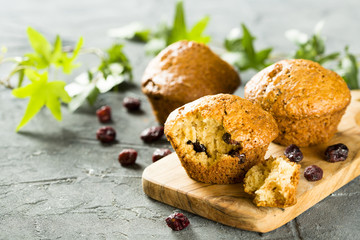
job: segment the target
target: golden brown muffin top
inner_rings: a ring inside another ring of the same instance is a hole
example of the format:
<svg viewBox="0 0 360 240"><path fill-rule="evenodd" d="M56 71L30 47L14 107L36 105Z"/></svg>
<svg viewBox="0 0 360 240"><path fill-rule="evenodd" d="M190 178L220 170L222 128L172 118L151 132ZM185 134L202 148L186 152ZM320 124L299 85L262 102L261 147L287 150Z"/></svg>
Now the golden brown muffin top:
<svg viewBox="0 0 360 240"><path fill-rule="evenodd" d="M210 118L215 120L224 127L225 130L230 134L233 140L241 142L244 149L249 149L254 147L261 146L268 144L277 137L278 133L277 124L272 116L257 105L254 104L247 100L237 96L228 94L218 94L203 97L174 110L169 116L165 124L165 134L171 136L172 129L179 126L178 123L192 114L200 114L204 120Z"/></svg>
<svg viewBox="0 0 360 240"><path fill-rule="evenodd" d="M261 105L263 109L269 112L275 116L296 118L300 118L312 116L320 116L324 114L330 114L345 108L350 102L351 97L350 92L344 80L336 73L323 67L319 64L310 60L296 59L291 60L282 60L264 69L255 75L245 86L245 98Z"/></svg>
<svg viewBox="0 0 360 240"><path fill-rule="evenodd" d="M240 78L236 71L227 63L209 49L206 45L190 41L179 41L169 46L160 52L149 64L146 69L142 79L142 89L145 94L156 96L156 95L169 96L174 100L178 100L182 102L187 102L192 101L202 96L219 93L233 93L240 84Z"/></svg>

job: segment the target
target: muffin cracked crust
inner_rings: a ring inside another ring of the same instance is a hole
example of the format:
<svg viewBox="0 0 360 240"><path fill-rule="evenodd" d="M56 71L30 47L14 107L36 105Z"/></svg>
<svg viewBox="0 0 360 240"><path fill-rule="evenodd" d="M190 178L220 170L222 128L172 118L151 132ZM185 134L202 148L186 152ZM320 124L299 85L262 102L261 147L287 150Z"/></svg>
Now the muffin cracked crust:
<svg viewBox="0 0 360 240"><path fill-rule="evenodd" d="M203 44L190 41L179 41L169 46L159 53L149 64L146 69L142 79L142 91L148 98L152 106L154 114L159 122L163 124L170 113L177 108L187 103L195 100L203 96L221 93L233 93L240 84L240 79L238 74L233 67L224 61L218 56L210 50L210 48Z"/></svg>
<svg viewBox="0 0 360 240"><path fill-rule="evenodd" d="M265 110L272 114L278 125L280 133L278 137L274 142L284 145L295 144L302 147L327 142L334 135L337 130L337 126L341 118L350 102L351 97L350 92L344 80L336 73L323 67L317 63L307 60L297 59L280 61L264 69L254 76L245 86L245 98L253 102L258 104Z"/></svg>
<svg viewBox="0 0 360 240"><path fill-rule="evenodd" d="M271 115L256 105L244 99L237 96L226 94L217 94L219 95L206 96L185 105L173 111L168 118L165 124L165 133L168 139L171 143L188 175L192 178L200 182L221 184L236 183L242 181L246 172L254 165L262 161L269 145L271 141L277 137L278 133L277 127L275 121Z"/></svg>

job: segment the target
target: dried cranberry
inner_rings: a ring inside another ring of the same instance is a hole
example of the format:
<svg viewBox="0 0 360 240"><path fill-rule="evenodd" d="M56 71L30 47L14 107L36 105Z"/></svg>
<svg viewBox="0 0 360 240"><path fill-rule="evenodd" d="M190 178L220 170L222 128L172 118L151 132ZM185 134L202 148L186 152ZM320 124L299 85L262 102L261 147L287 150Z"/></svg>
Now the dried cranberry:
<svg viewBox="0 0 360 240"><path fill-rule="evenodd" d="M331 162L345 161L347 159L349 150L347 146L341 143L333 145L332 145L327 148L325 152L325 157L326 161Z"/></svg>
<svg viewBox="0 0 360 240"><path fill-rule="evenodd" d="M148 143L153 142L160 139L163 136L164 132L164 128L161 126L154 126L156 127L151 127L144 130L141 134L141 138L143 141Z"/></svg>
<svg viewBox="0 0 360 240"><path fill-rule="evenodd" d="M119 153L118 160L121 165L126 166L134 164L136 160L137 156L137 151L133 149L124 149Z"/></svg>
<svg viewBox="0 0 360 240"><path fill-rule="evenodd" d="M193 146L194 151L199 152L197 153L201 152L205 152L207 155L207 147L206 149L205 145L201 144L200 143L197 139L195 143L190 140L189 140L185 143L190 144L194 145Z"/></svg>
<svg viewBox="0 0 360 240"><path fill-rule="evenodd" d="M106 127L102 127L97 130L96 135L97 139L103 143L109 143L114 141L116 137L116 132L113 128L109 126L104 126Z"/></svg>
<svg viewBox="0 0 360 240"><path fill-rule="evenodd" d="M246 155L243 153L240 154L239 151L240 153L241 149L233 149L235 150L231 150L228 154L233 157L237 157L239 159L238 164L240 164L244 163L246 159Z"/></svg>
<svg viewBox="0 0 360 240"><path fill-rule="evenodd" d="M130 97L125 97L123 101L123 106L129 111L136 111L140 109L141 102L140 101L138 98Z"/></svg>
<svg viewBox="0 0 360 240"><path fill-rule="evenodd" d="M235 140L231 139L231 134L227 133L225 133L222 138L225 143L233 145L241 145L241 142L239 142Z"/></svg>
<svg viewBox="0 0 360 240"><path fill-rule="evenodd" d="M166 218L166 220L165 220L167 224L172 230L177 231L181 230L187 227L190 223L188 219L184 214L180 213L175 213Z"/></svg>
<svg viewBox="0 0 360 240"><path fill-rule="evenodd" d="M207 148L204 146L206 145L200 144L197 140L194 144L193 142L193 147L196 152L205 152L206 154Z"/></svg>
<svg viewBox="0 0 360 240"><path fill-rule="evenodd" d="M106 123L110 121L111 121L111 108L108 106L102 106L101 108L96 111L96 116L97 114L98 120L102 123Z"/></svg>
<svg viewBox="0 0 360 240"><path fill-rule="evenodd" d="M168 155L172 153L169 149L163 148L165 149L156 149L153 154L152 157L152 161L155 162Z"/></svg>
<svg viewBox="0 0 360 240"><path fill-rule="evenodd" d="M309 181L317 181L321 179L322 179L323 175L323 170L319 167L315 165L311 165L311 166L306 167L304 171L304 177Z"/></svg>
<svg viewBox="0 0 360 240"><path fill-rule="evenodd" d="M284 153L287 158L292 162L299 162L303 159L303 155L301 151L298 146L294 145L296 144L291 144L285 149Z"/></svg>

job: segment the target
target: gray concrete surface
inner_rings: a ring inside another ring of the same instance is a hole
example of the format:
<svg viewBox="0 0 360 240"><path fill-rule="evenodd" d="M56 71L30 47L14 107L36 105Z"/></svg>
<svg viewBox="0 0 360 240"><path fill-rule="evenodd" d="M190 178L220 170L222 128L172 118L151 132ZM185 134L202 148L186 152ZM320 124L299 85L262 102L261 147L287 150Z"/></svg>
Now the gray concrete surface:
<svg viewBox="0 0 360 240"><path fill-rule="evenodd" d="M111 93L101 96L95 107L85 107L72 115L64 106L62 123L56 122L47 110L42 111L17 135L14 130L25 109L27 101L14 98L8 89L0 88L0 239L217 239L360 239L360 178L356 179L281 228L266 234L262 234L235 229L186 212L192 225L181 232L174 232L166 226L164 219L177 209L145 197L141 187L141 173L150 164L152 152L158 147L170 147L165 139L155 144L143 144L138 135L145 128L156 124L149 105L139 88L139 82L143 71L150 58L144 55L142 45L127 42L126 50L134 67L135 86L119 93ZM268 1L264 0L246 1L225 0L221 1L185 1L188 24L208 13L211 17L208 32L213 38L212 46L220 46L223 39L230 29L244 21L258 38L257 47L274 46L277 52L286 53L295 48L284 36L286 29L295 28L310 33L318 21L325 20L324 33L327 37L327 45L330 52L340 50L348 43L353 52L360 53L359 36L360 2L347 0L341 1ZM60 33L68 43L74 43L80 35L85 37L85 46L107 47L113 41L105 35L109 28L121 26L134 21L145 22L152 27L161 20L171 20L175 1L138 0L134 1L96 0L72 1L13 0L0 2L0 45L7 45L10 55L22 54L30 50L25 33L26 26L32 26L51 38ZM110 146L102 146L95 138L95 132L100 125L94 114L95 108L108 103L113 109L113 126L118 132L118 143ZM118 152L127 147L135 148L140 153L135 167L122 168L117 161ZM143 114L129 114L120 106L124 96L139 96L143 101ZM84 64L76 73L95 63L95 59L82 57ZM244 82L248 80L254 72L241 74ZM0 77L7 71L7 66L0 66ZM65 78L70 81L75 74ZM242 95L241 87L236 94Z"/></svg>

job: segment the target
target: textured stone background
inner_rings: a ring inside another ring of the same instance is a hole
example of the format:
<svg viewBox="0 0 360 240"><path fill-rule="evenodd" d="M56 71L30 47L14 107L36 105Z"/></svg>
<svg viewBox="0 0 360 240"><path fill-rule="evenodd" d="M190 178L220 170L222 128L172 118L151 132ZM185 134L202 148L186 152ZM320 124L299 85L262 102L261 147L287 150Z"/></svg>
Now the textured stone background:
<svg viewBox="0 0 360 240"><path fill-rule="evenodd" d="M163 219L177 209L145 197L141 187L141 173L151 162L151 155L155 148L169 146L165 139L155 144L143 144L138 135L145 128L156 124L148 103L139 88L139 81L149 58L144 55L143 45L127 42L126 51L133 65L136 85L120 93L110 93L101 97L94 108L85 107L72 115L63 107L63 122L57 123L47 110L42 111L18 135L13 132L26 107L26 101L12 97L10 91L0 86L0 239L170 239L359 239L360 231L360 178L356 179L281 228L266 234L260 234L228 227L186 212L192 225L182 232L173 232L166 225ZM257 47L275 46L276 53L286 53L295 48L283 35L286 30L294 27L310 34L318 21L325 20L324 34L327 38L328 51L339 51L348 43L352 52L360 53L359 36L360 2L348 0L338 1L279 1L254 0L250 1L202 1L185 1L187 20L189 25L207 13L212 17L207 31L213 38L212 46L219 47L227 33L242 22L246 23L254 35L258 36ZM13 0L2 2L0 10L0 44L8 47L9 55L22 54L30 50L25 31L27 26L31 26L53 39L58 32L71 45L82 35L85 39L85 46L107 47L113 41L105 35L108 29L137 21L153 26L161 20L171 20L174 12L174 1L139 0L135 1L96 0L78 1ZM95 132L100 125L94 114L95 108L108 103L113 109L113 127L117 130L119 143L109 146L102 146L95 139ZM117 153L128 146L140 151L136 167L122 168L117 161ZM120 104L124 96L137 96L143 100L143 114L128 114ZM91 57L82 58L83 64L68 80L97 61ZM244 82L250 78L254 72L241 74ZM8 70L8 66L0 66L0 77ZM241 87L236 94L242 95Z"/></svg>

